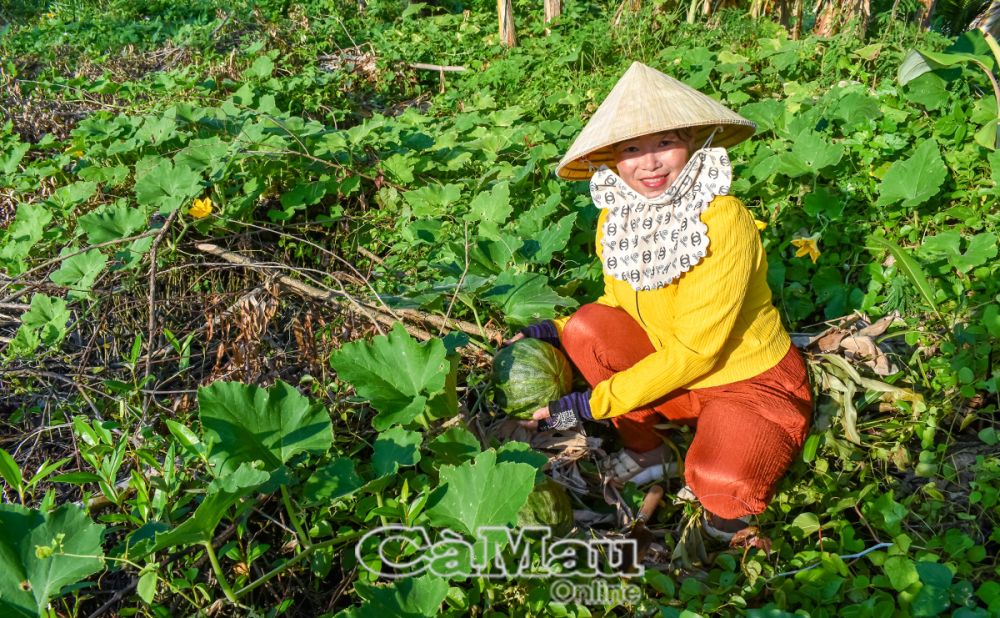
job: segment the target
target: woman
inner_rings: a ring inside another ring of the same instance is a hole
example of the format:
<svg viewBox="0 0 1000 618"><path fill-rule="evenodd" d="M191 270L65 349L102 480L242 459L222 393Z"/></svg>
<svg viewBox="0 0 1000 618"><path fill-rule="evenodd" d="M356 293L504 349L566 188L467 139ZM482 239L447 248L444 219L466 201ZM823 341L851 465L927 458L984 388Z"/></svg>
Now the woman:
<svg viewBox="0 0 1000 618"><path fill-rule="evenodd" d="M591 386L589 391L572 393L539 410L524 425L541 429L565 429L585 420L611 419L626 448L612 457L606 468L618 483L663 460L664 445L654 426L666 420L695 425L696 431L685 460L686 493L693 493L706 510L706 528L723 539L745 526L749 515L764 511L780 479L803 444L812 407L805 366L782 325L766 281L767 262L754 219L738 199L728 196L732 170L725 149L751 136L755 125L713 100L667 76L636 61L621 78L560 162L556 173L564 179L590 179L590 191L599 212L596 248L604 270L604 295L567 317L531 325L513 338L538 337L562 348Z"/></svg>

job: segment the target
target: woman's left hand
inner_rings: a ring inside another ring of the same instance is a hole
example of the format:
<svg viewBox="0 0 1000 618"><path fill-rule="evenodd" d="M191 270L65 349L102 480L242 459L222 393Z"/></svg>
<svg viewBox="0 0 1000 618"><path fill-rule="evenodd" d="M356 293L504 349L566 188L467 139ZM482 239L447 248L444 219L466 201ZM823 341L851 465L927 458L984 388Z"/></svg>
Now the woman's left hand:
<svg viewBox="0 0 1000 618"><path fill-rule="evenodd" d="M533 413L532 418L534 420L523 420L518 423L523 427L529 429L537 429L540 420L550 418L549 406L544 406Z"/></svg>

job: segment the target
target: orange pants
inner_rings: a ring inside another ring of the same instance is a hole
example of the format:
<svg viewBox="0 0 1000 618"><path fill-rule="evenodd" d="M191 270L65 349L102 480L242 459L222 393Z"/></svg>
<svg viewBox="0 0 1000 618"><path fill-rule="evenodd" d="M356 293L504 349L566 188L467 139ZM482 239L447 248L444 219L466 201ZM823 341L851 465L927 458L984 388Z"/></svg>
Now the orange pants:
<svg viewBox="0 0 1000 618"><path fill-rule="evenodd" d="M728 519L762 512L772 497L777 483L801 448L806 436L812 409L811 395L804 362L793 345L777 365L752 378L720 386L690 390L679 389L645 407L611 419L627 449L639 452L652 450L663 443L654 426L664 419L694 425L696 430L685 460L685 481L709 512ZM578 309L566 323L561 336L561 344L576 367L592 387L655 351L645 332L624 310L597 304L587 304Z"/></svg>

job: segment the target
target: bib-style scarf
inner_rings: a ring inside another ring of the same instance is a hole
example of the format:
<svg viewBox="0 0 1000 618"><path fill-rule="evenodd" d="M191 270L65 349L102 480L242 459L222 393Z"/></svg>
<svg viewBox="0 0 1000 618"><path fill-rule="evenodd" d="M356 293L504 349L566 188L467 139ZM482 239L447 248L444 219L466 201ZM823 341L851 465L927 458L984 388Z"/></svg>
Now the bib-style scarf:
<svg viewBox="0 0 1000 618"><path fill-rule="evenodd" d="M601 166L591 179L590 190L596 207L608 210L601 241L604 273L627 283L637 291L655 290L668 285L700 263L705 256L709 245L706 226L701 220L701 214L715 197L729 194L732 177L731 165L726 150L720 147L706 147L695 151L670 187L657 197L646 199L635 192L616 174L606 166Z"/></svg>

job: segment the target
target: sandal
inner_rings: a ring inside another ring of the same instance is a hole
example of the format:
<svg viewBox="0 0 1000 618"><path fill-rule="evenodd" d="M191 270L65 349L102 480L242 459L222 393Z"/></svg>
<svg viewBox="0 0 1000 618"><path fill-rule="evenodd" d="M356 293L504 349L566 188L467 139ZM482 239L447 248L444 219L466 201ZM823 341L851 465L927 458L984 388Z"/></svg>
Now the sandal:
<svg viewBox="0 0 1000 618"><path fill-rule="evenodd" d="M737 546L743 547L749 537L755 539L759 536L757 528L749 525L752 518L748 515L736 519L747 525L736 532L729 532L712 525L707 511L702 506L701 511L701 527L706 536L715 540ZM698 499L689 486L686 485L679 490L673 503L675 505L681 505L685 503L699 503Z"/></svg>
<svg viewBox="0 0 1000 618"><path fill-rule="evenodd" d="M702 528L706 535L713 539L726 543L731 543L735 537L741 533L745 536L751 520L751 516L745 516L735 519L746 525L739 530L733 532L729 532L715 526L710 521L707 511L703 510L702 521Z"/></svg>
<svg viewBox="0 0 1000 618"><path fill-rule="evenodd" d="M666 476L675 476L677 472L677 464L673 462L667 464L661 463L644 466L638 463L625 449L612 455L602 462L600 466L602 475L617 485L622 485L626 482L631 481L638 485L660 479Z"/></svg>

